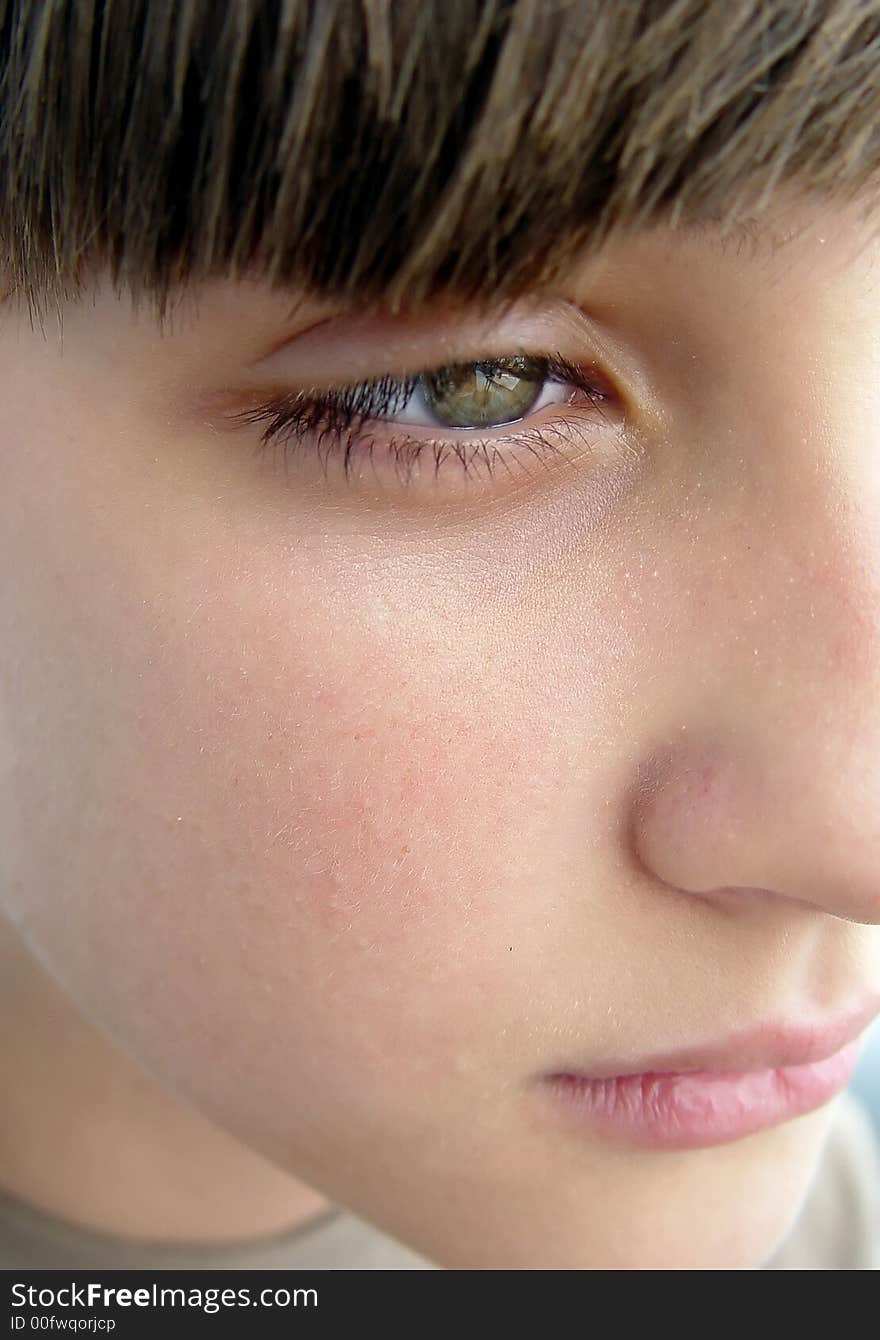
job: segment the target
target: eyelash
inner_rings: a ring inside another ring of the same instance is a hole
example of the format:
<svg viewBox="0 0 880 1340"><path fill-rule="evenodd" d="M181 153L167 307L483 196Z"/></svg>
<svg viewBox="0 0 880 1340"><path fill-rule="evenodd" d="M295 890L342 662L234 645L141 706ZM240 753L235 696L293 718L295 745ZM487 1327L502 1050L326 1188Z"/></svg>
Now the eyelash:
<svg viewBox="0 0 880 1340"><path fill-rule="evenodd" d="M422 377L438 370L436 368L401 377L385 376L329 390L287 393L229 417L240 424L264 424L257 447L258 455L270 448L281 448L285 466L293 453L312 449L321 461L321 448L326 448L322 463L326 479L329 458L340 457L346 482L352 483L352 463L366 453L371 462L378 438L363 432L368 424L398 429L403 426L386 416L402 410L415 391ZM483 461L488 477L494 477L499 462L509 469L509 450L501 454L496 447L521 447L539 459L570 453L553 442L552 437L567 440L566 428L585 445L576 425L561 419L554 424L507 433L502 437L429 440L402 434L380 443L393 460L399 481L408 486L414 467L428 449L433 453L436 478L444 461L452 455L466 478L471 478L477 461ZM598 412L611 399L584 370L558 355L532 356L542 366L545 388L549 382L568 384L582 393ZM466 366L493 361L487 358L467 361ZM509 430L525 418L501 426ZM401 479L401 466L406 466L406 477ZM570 401L559 401L564 408ZM460 429L472 433L479 429Z"/></svg>

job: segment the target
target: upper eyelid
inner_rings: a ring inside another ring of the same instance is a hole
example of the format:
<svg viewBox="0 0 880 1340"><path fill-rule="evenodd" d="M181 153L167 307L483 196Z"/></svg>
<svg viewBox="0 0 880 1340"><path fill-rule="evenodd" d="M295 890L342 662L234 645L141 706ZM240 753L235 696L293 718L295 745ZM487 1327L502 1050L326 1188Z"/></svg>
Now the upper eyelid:
<svg viewBox="0 0 880 1340"><path fill-rule="evenodd" d="M278 373L280 380L302 386L318 386L331 367L336 385L361 383L376 378L376 356L379 349L385 367L394 369L393 375L414 375L450 364L477 361L487 357L520 353L534 356L564 346L572 360L607 368L613 376L620 361L598 322L586 307L559 297L534 305L509 305L491 318L444 311L392 317L373 312L357 316L338 314L274 345L267 354L248 364L248 371L261 375Z"/></svg>
<svg viewBox="0 0 880 1340"><path fill-rule="evenodd" d="M525 330L534 335L538 345L546 338L552 343L553 312L560 304L552 303L544 308L508 309L491 318L477 319L471 314L446 312L391 315L370 311L354 315L340 312L312 323L302 330L279 340L247 366L254 368L275 362L280 356L289 354L307 360L311 352L322 367L333 360L329 354L343 355L351 349L384 347L390 363L400 367L413 356L417 363L420 355L413 355L414 348L425 350L424 366L441 365L478 356L476 346L494 343L500 345L514 342Z"/></svg>

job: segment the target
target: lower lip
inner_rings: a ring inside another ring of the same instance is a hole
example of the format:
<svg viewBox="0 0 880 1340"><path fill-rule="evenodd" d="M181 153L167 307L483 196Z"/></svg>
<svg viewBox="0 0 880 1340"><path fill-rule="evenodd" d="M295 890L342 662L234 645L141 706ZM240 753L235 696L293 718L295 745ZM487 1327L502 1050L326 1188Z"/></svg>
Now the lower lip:
<svg viewBox="0 0 880 1340"><path fill-rule="evenodd" d="M680 1149L705 1147L730 1142L820 1108L846 1087L856 1067L861 1043L857 1040L829 1058L816 1063L756 1071L708 1071L670 1074L646 1073L595 1080L567 1073L546 1077L543 1083L568 1119L625 1144L654 1148Z"/></svg>

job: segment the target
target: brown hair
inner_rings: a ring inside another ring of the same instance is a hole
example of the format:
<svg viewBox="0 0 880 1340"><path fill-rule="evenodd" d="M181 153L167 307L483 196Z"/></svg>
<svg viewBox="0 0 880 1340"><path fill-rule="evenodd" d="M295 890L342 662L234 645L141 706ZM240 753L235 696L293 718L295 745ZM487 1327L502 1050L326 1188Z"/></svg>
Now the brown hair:
<svg viewBox="0 0 880 1340"><path fill-rule="evenodd" d="M115 286L152 298L162 321L169 295L191 280L240 274L362 301L418 302L444 289L474 299L508 297L547 280L579 251L589 254L612 236L653 222L737 217L747 195L760 206L780 182L833 198L856 196L876 178L880 160L880 4L872 0L220 0L35 0L0 0L0 257L10 284L40 314L46 303L80 296L91 275L108 266Z"/></svg>

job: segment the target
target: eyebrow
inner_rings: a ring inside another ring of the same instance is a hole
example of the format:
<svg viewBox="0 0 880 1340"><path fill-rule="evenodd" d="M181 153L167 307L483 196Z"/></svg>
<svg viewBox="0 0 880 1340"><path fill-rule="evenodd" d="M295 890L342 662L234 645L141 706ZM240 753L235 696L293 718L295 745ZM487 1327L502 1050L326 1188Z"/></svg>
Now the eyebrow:
<svg viewBox="0 0 880 1340"><path fill-rule="evenodd" d="M673 232L685 240L694 240L726 255L736 248L736 255L741 254L744 247L748 249L748 260L775 254L794 239L796 231L782 233L767 222L754 216L746 216L729 222L726 236L722 234L722 227L727 217L722 211L716 210L704 213L677 225Z"/></svg>

